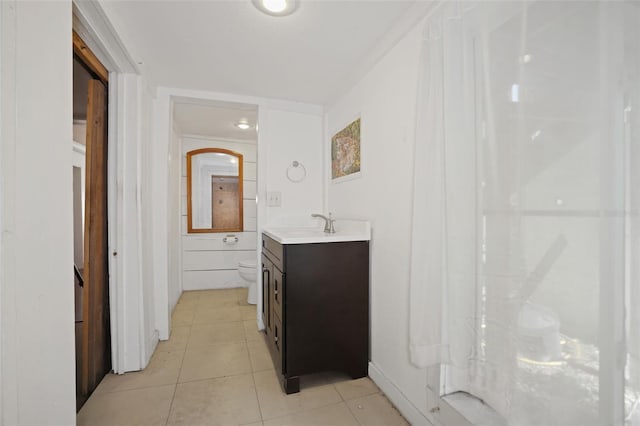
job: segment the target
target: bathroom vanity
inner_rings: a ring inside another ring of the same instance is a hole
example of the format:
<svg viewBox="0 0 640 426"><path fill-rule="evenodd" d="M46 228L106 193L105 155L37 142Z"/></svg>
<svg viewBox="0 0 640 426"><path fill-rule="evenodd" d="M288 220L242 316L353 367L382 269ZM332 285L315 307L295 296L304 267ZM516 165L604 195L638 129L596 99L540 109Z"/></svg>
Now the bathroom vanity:
<svg viewBox="0 0 640 426"><path fill-rule="evenodd" d="M262 237L262 266L263 300L262 316L265 326L266 340L279 378L286 394L299 392L299 376L324 371L342 371L354 378L367 376L369 345L369 246L370 232L367 222L366 233L347 233L325 234L320 231L281 229L265 230Z"/></svg>

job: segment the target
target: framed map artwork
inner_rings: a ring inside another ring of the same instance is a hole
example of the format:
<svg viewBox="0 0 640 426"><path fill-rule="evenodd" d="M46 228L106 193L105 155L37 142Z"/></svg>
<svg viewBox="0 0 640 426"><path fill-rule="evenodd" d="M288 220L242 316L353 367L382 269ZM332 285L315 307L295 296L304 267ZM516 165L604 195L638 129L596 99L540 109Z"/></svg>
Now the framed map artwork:
<svg viewBox="0 0 640 426"><path fill-rule="evenodd" d="M331 139L331 156L332 182L338 182L344 180L348 180L360 176L361 172L361 149L360 130L361 120L358 118L334 135Z"/></svg>

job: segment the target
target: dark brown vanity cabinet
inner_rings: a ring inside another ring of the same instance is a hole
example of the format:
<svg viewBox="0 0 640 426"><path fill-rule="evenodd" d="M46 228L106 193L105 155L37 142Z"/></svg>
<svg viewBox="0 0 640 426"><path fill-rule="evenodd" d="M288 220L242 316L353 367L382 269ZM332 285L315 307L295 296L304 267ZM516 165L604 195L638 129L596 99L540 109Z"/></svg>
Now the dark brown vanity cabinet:
<svg viewBox="0 0 640 426"><path fill-rule="evenodd" d="M298 244L281 244L263 233L262 252L263 308L262 312L267 343L273 359L276 371L287 394L299 392L299 376L324 371L342 371L354 378L367 376L369 345L369 241Z"/></svg>

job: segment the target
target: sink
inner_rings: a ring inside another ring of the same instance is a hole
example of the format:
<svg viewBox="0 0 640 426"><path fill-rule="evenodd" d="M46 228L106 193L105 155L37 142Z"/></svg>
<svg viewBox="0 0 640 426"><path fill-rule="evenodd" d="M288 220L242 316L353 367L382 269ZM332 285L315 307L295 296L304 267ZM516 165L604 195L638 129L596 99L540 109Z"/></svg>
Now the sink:
<svg viewBox="0 0 640 426"><path fill-rule="evenodd" d="M264 233L276 241L282 244L297 244L320 243L357 241L369 241L371 238L371 229L369 221L347 220L341 220L339 219L335 221L336 233L324 233L323 228L313 227L267 227L263 229Z"/></svg>

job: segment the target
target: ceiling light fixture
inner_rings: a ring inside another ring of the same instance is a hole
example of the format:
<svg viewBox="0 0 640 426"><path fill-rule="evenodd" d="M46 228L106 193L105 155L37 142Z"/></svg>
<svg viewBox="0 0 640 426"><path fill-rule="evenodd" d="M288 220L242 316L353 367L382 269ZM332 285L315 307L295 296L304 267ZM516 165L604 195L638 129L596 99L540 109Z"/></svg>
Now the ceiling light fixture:
<svg viewBox="0 0 640 426"><path fill-rule="evenodd" d="M251 126L246 119L241 119L240 121L234 124L234 126L242 130L247 130L251 128Z"/></svg>
<svg viewBox="0 0 640 426"><path fill-rule="evenodd" d="M252 0L254 6L264 13L273 16L286 16L294 13L297 8L299 4L298 0Z"/></svg>

